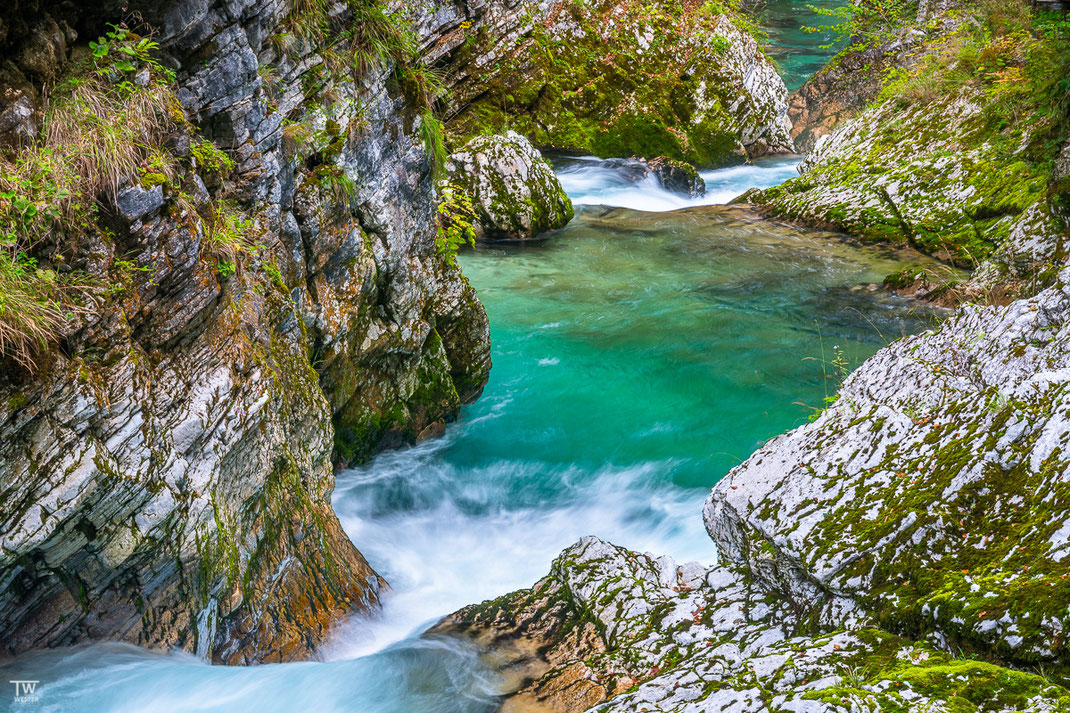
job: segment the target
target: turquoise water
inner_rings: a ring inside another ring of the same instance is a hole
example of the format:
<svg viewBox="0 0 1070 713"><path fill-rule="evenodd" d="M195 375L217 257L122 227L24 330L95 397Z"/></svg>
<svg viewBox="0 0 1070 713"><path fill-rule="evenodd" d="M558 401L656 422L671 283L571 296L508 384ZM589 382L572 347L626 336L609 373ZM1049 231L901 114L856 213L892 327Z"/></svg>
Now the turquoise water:
<svg viewBox="0 0 1070 713"><path fill-rule="evenodd" d="M804 422L839 383L823 365L839 351L853 367L890 340L930 325L934 315L902 299L866 287L904 264L905 255L850 245L832 235L799 231L721 205L658 213L584 206L570 225L538 244L482 247L460 258L490 317L495 365L483 397L465 410L443 439L380 457L340 476L334 504L345 527L372 564L397 588L376 628L359 622L329 647L329 656L356 656L405 636L442 613L535 582L560 550L588 533L634 548L712 563L717 555L701 523L701 504L710 487L769 438Z"/></svg>
<svg viewBox="0 0 1070 713"><path fill-rule="evenodd" d="M105 644L28 655L1 671L6 679L39 679L37 704L1 704L20 711L257 711L298 711L370 713L488 713L495 708L498 682L484 669L476 652L459 641L419 637L429 623L463 605L534 583L560 549L592 533L629 547L712 563L717 555L701 523L701 504L710 486L766 439L803 422L834 386L820 367L838 349L855 365L891 338L926 327L933 316L866 286L919 257L848 245L834 236L789 228L719 205L660 213L586 205L569 226L537 244L483 247L460 258L490 315L495 365L483 398L464 410L443 438L381 455L366 466L340 474L333 503L349 535L392 586L380 619L346 621L320 653L322 661L241 668L210 666L184 654L160 655L123 645ZM587 203L596 203L601 189L623 206L657 198L645 186L624 187L596 163L568 179L585 185ZM730 194L787 170L776 162L710 178Z"/></svg>
<svg viewBox="0 0 1070 713"><path fill-rule="evenodd" d="M813 7L827 11L832 11L844 6L846 0L766 0L755 7L761 25L768 33L768 39L765 45L766 52L776 63L789 91L793 91L803 84L807 78L820 69L837 50L836 35L829 29L837 23L837 19L814 11ZM819 32L807 32L808 28L817 28Z"/></svg>

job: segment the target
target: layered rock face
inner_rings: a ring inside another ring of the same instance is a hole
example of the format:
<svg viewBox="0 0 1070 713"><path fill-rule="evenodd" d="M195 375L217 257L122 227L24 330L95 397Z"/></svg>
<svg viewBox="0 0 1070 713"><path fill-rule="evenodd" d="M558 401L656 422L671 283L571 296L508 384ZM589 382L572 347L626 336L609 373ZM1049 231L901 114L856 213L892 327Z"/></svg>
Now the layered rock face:
<svg viewBox="0 0 1070 713"><path fill-rule="evenodd" d="M1003 307L966 307L936 330L900 340L877 353L846 380L836 400L817 420L769 442L717 484L704 507L705 524L718 549L720 564L711 568L635 553L589 538L564 552L535 587L459 611L441 623L438 632L468 635L497 653L504 673L515 682L517 710L534 701L553 711L579 711L607 700L598 710L732 711L1055 711L1070 707L1070 690L1064 687L1070 659L1067 647L1070 465L1064 452L1070 436L1070 272L1064 272L1050 289Z"/></svg>
<svg viewBox="0 0 1070 713"><path fill-rule="evenodd" d="M741 163L747 157L792 150L786 88L775 69L737 17L700 4L682 5L654 0L604 0L588 3L559 2L511 2L465 3L443 9L422 22L434 23L441 39L427 45L427 56L445 66L450 90L449 128L463 138L515 129L539 147L578 150L605 157L634 156L649 158L663 155L704 167Z"/></svg>
<svg viewBox="0 0 1070 713"><path fill-rule="evenodd" d="M100 200L84 225L57 224L31 248L39 269L86 278L81 306L62 328L58 345L36 355L34 372L5 360L0 382L0 635L6 653L94 638L119 638L150 647L178 647L228 663L287 660L306 656L341 613L375 609L383 584L344 534L329 504L334 466L437 433L484 385L490 365L487 318L470 285L435 244L434 197L428 154L420 137L423 116L392 67L372 65L355 74L338 69L331 54L297 29L289 2L136 2L141 31L154 30L161 67L145 59L119 59L103 78L121 94L152 88L170 103L155 132L162 148ZM8 147L44 142L40 76L79 71L79 49L116 16L108 3L77 8L43 3L3 18L7 78L17 77L2 109ZM112 46L137 39L110 37L92 62L110 61ZM45 70L19 57L52 56ZM331 16L344 22L350 9L340 3Z"/></svg>
<svg viewBox="0 0 1070 713"><path fill-rule="evenodd" d="M476 240L521 240L533 238L567 224L574 214L572 203L550 166L526 138L514 132L501 136L477 137L450 155L446 166L447 178L452 190L463 192L471 201L476 220L473 224Z"/></svg>

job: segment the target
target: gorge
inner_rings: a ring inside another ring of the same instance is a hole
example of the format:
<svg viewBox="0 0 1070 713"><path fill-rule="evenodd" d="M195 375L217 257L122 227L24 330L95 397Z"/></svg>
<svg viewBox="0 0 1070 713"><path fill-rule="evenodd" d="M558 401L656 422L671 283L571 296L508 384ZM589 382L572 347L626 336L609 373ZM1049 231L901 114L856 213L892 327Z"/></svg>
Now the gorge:
<svg viewBox="0 0 1070 713"><path fill-rule="evenodd" d="M27 120L93 31L104 81L174 88L177 112L160 135L139 138L134 174L100 188L85 231L24 185L12 195L36 196L44 218L7 225L37 278L71 283L58 336L4 355L0 495L3 511L0 622L6 680L39 680L32 702L0 700L12 710L584 711L588 708L656 711L1067 710L1065 534L1067 275L1062 271L1070 161L1066 102L1007 160L988 135L892 134L889 116L947 117L941 99L847 107L805 158L789 154L806 78L840 49L800 28L832 21L784 0L757 9L640 3L436 4L383 11L411 27L404 52L385 41L332 59L319 34L354 27L389 35L372 3L201 2L139 9L157 47L139 50L137 30L105 30L118 11L107 3L60 17L61 4L27 4L1 33L24 83L6 94L0 127L22 153L44 139ZM445 157L510 130L544 150L564 191L552 232L465 247L468 223L541 209L547 190L532 188L512 205L510 180L531 170L511 154L493 160L481 193ZM921 3L893 31L911 33L915 16L936 36L965 11L957 4ZM673 192L656 158L697 163L705 194ZM607 43L649 23L612 57L584 45L603 21ZM825 74L860 53L895 53L877 42L836 55ZM652 51L645 87L621 84ZM684 48L709 65L672 74ZM61 57L59 65L30 61L43 42ZM974 188L974 170L1000 178L995 189ZM285 22L318 17L311 29Z"/></svg>

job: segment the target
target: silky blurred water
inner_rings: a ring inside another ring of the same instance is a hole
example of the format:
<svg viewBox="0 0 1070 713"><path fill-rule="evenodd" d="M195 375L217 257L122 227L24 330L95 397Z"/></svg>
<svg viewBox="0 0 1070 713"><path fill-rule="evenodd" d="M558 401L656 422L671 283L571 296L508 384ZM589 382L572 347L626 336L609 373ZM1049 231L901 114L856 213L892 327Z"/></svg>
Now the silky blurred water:
<svg viewBox="0 0 1070 713"><path fill-rule="evenodd" d="M159 654L113 643L24 655L0 671L0 680L38 680L35 703L11 703L11 684L0 709L49 712L296 711L371 713L488 713L496 708L498 685L474 650L459 641L418 637L427 624L460 606L531 584L546 572L554 555L583 535L593 534L636 549L710 562L717 556L701 522L701 503L712 484L767 439L804 421L836 384L824 377L821 364L839 350L853 366L891 339L926 327L934 316L910 303L867 287L918 256L849 245L833 235L802 231L755 218L736 208L698 206L664 213L586 205L569 226L534 244L482 247L459 258L490 316L495 364L483 398L465 409L443 438L379 456L365 466L339 474L333 505L354 542L392 585L381 618L344 622L314 662L241 667L210 666L185 654ZM780 177L787 164L729 169L709 176L726 196ZM619 177L591 163L583 202L594 203L619 188ZM631 185L632 202L658 196Z"/></svg>
<svg viewBox="0 0 1070 713"><path fill-rule="evenodd" d="M797 168L800 158L795 156L761 158L752 163L727 168L699 172L706 184L706 194L693 198L664 190L653 174L641 175L646 172L635 161L603 160L593 156L577 157L557 156L552 161L559 179L575 206L596 205L628 208L639 211L662 212L691 207L726 204L749 188L765 188L777 185L798 175Z"/></svg>

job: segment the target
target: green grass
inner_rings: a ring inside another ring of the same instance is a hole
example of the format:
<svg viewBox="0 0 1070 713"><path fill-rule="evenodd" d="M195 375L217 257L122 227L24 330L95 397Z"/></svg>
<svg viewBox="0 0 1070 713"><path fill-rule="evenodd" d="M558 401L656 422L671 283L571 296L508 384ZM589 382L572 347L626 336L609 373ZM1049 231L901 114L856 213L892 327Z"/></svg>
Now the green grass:
<svg viewBox="0 0 1070 713"><path fill-rule="evenodd" d="M32 369L35 354L57 338L68 315L81 309L75 300L91 283L87 276L72 273L62 277L51 269L40 269L34 256L37 245L47 238L60 242L93 229L99 203L112 201L124 180L140 173L150 183L167 183L174 178L178 165L165 146L167 132L184 116L169 84L174 77L151 58L156 43L117 28L89 46L93 52L54 90L44 119L41 139L0 161L0 354ZM136 85L133 77L146 66L152 76L147 86Z"/></svg>

